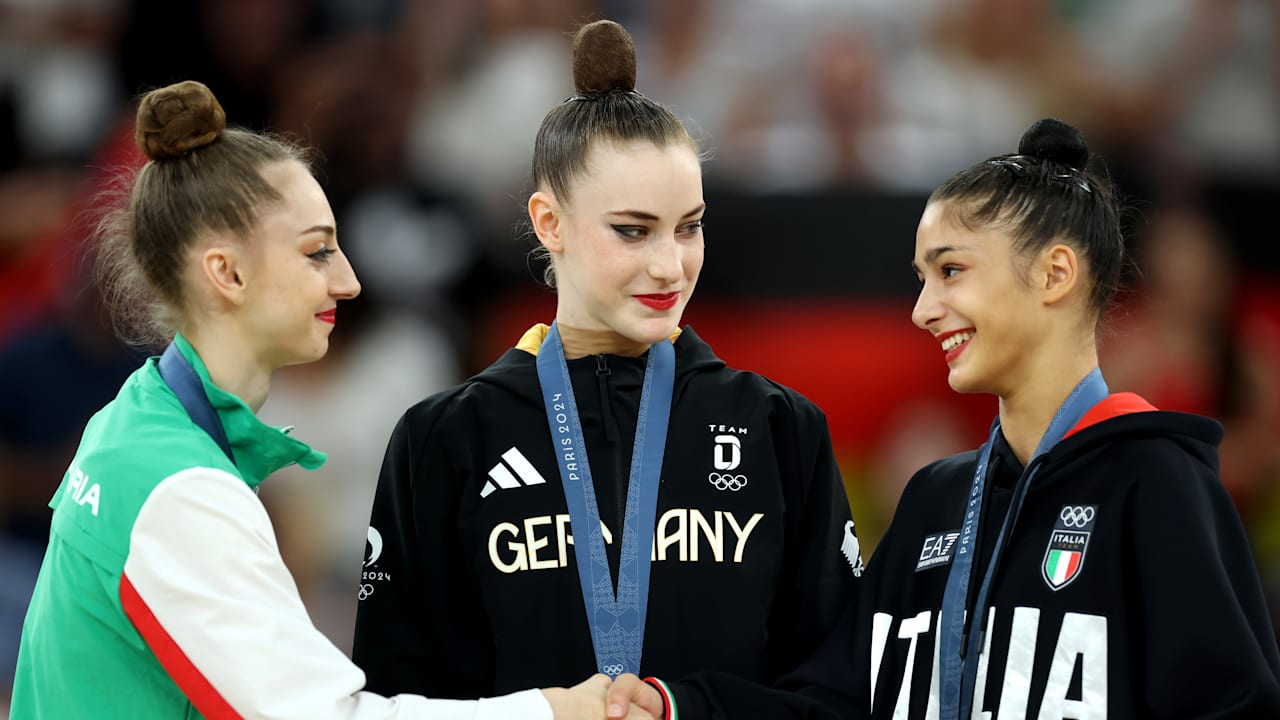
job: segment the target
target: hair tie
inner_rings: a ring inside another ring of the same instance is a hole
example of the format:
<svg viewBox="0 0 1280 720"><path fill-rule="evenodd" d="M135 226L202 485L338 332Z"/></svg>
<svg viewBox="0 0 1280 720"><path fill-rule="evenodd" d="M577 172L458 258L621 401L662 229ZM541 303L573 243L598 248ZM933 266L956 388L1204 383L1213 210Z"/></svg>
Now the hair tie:
<svg viewBox="0 0 1280 720"><path fill-rule="evenodd" d="M604 91L588 91L577 94L566 99L562 104L577 101L593 101L598 100L605 96L623 94L641 96L639 92L633 89L627 89L619 87Z"/></svg>
<svg viewBox="0 0 1280 720"><path fill-rule="evenodd" d="M1018 177L1025 177L1030 173L1026 162L1035 159L1024 155L1013 155L989 160L987 164L1007 169ZM1074 186L1079 188L1088 193L1092 193L1091 187L1087 180L1078 174L1078 168L1067 168L1072 172L1066 173L1057 173L1047 176L1050 180Z"/></svg>

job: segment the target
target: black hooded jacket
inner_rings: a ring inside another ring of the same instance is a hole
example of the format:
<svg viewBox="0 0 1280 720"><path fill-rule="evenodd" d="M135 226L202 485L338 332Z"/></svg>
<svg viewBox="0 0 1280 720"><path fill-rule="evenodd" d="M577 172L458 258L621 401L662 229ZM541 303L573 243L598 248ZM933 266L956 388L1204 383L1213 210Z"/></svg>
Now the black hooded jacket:
<svg viewBox="0 0 1280 720"><path fill-rule="evenodd" d="M363 572L354 649L371 691L465 698L493 695L525 688L573 685L597 671L574 556L572 534L533 356L546 328L540 325L490 367L463 384L416 404L400 419L388 446L372 513L369 556ZM679 681L703 670L766 685L793 670L825 640L842 612L851 606L861 562L846 495L832 453L825 416L804 396L758 375L728 368L689 327L676 339L676 377L658 504L641 672L671 682L684 718L707 714L700 686ZM616 578L620 521L646 359L607 355L569 361L612 569Z"/></svg>
<svg viewBox="0 0 1280 720"><path fill-rule="evenodd" d="M986 608L987 630L982 637L974 704L988 718L1280 718L1280 654L1240 518L1219 479L1217 447L1223 432L1218 422L1172 411L1114 412L1103 406L1043 457L996 570ZM935 462L916 473L905 490L890 528L867 565L858 606L815 659L791 679L791 685L824 693L835 716L915 719L938 718L939 613L974 474L978 452L971 451ZM1023 468L1002 436L997 436L972 575L975 585L983 577ZM1103 401L1118 406L1146 403L1123 393Z"/></svg>

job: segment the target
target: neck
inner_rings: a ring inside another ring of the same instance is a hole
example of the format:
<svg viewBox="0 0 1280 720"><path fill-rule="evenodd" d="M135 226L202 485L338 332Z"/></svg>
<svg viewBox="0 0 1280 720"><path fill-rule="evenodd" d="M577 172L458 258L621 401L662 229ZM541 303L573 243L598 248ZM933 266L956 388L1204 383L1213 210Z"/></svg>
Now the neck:
<svg viewBox="0 0 1280 720"><path fill-rule="evenodd" d="M1098 364L1096 348L1081 354L1048 371L1032 374L1031 379L1014 391L1001 394L999 398L999 414L1002 431L1012 450L1024 466L1030 462L1035 450L1055 415L1072 391Z"/></svg>
<svg viewBox="0 0 1280 720"><path fill-rule="evenodd" d="M649 345L627 338L609 329L589 329L577 328L556 322L564 348L566 359L574 359L591 355L612 354L637 357L643 354L649 349Z"/></svg>
<svg viewBox="0 0 1280 720"><path fill-rule="evenodd" d="M244 342L240 334L226 328L197 324L182 328L182 333L200 356L214 384L240 398L255 414L265 401L268 393L271 370L260 363L248 343Z"/></svg>

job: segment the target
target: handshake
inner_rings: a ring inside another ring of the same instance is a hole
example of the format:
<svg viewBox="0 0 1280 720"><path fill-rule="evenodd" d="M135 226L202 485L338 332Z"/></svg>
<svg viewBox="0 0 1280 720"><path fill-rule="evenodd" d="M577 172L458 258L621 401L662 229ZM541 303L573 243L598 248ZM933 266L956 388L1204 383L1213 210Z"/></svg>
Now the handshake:
<svg viewBox="0 0 1280 720"><path fill-rule="evenodd" d="M623 674L613 681L605 674L597 674L571 688L549 688L541 690L552 707L554 720L663 720L665 711L663 699L656 689L633 674Z"/></svg>

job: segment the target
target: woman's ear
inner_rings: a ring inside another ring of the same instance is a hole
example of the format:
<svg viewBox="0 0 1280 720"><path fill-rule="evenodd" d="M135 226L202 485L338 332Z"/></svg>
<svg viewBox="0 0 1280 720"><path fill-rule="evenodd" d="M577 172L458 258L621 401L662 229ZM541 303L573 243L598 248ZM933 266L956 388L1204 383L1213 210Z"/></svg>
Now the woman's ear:
<svg viewBox="0 0 1280 720"><path fill-rule="evenodd" d="M1065 243L1058 243L1046 249L1041 257L1039 278L1042 282L1045 303L1049 305L1056 304L1071 295L1072 291L1079 285L1082 279L1077 255L1074 249Z"/></svg>
<svg viewBox="0 0 1280 720"><path fill-rule="evenodd" d="M549 193L538 191L532 194L528 203L528 213L535 233L540 243L549 251L553 253L563 252L563 241L561 233L561 225L563 217L561 208L554 196Z"/></svg>
<svg viewBox="0 0 1280 720"><path fill-rule="evenodd" d="M242 246L234 242L216 242L200 254L200 272L210 283L215 295L232 305L239 305L245 301L245 260Z"/></svg>

